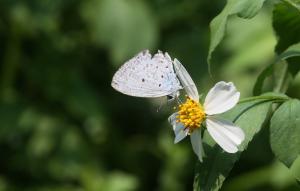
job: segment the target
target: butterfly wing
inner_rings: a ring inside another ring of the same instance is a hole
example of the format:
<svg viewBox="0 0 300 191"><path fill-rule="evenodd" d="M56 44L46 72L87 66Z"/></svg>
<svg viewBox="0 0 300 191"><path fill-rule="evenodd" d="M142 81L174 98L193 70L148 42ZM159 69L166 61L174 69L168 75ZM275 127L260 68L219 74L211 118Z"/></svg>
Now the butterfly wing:
<svg viewBox="0 0 300 191"><path fill-rule="evenodd" d="M178 91L181 87L173 68L172 61L168 54L164 54L161 52L159 52L152 57L148 50L141 52L121 66L119 70L114 74L112 81L112 87L118 91L127 95L139 97L159 97L169 95L174 93Z"/></svg>

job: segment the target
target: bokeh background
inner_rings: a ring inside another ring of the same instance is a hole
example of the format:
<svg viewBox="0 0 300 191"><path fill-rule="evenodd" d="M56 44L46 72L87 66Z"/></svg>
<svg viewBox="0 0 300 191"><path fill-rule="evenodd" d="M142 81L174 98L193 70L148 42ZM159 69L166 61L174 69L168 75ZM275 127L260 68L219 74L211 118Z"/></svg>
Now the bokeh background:
<svg viewBox="0 0 300 191"><path fill-rule="evenodd" d="M31 0L24 1L9 0L0 0L0 191L129 191L134 190L153 191L173 191L192 190L195 164L197 160L193 153L188 139L176 145L173 144L173 133L166 119L173 109L167 105L157 111L163 100L153 100L130 97L114 91L110 85L113 74L121 64L143 49L149 49L154 53L158 50L167 51L171 56L179 59L186 67L197 84L200 92L205 94L217 80L233 81L241 92L242 97L250 96L257 76L274 57L274 48L277 42L271 23L272 7L267 3L257 16L248 21L232 16L228 24L226 38L214 54L212 78L208 75L206 60L209 43L209 23L223 8L225 1L215 0ZM288 190L299 190L293 177L285 167L275 160L269 146L268 128L264 128L255 138L236 165L221 190ZM298 76L291 84L288 95L300 98L300 80Z"/></svg>

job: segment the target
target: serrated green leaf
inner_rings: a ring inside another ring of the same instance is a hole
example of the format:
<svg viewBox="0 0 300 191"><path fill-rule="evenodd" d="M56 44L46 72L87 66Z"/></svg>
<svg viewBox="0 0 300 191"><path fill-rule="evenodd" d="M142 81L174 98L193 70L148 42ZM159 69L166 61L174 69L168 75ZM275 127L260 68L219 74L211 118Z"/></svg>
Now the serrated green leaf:
<svg viewBox="0 0 300 191"><path fill-rule="evenodd" d="M263 100L255 100L253 101L247 101L239 104L232 110L224 114L223 117L228 120L232 121L243 129L246 135L244 140L240 147L240 151L234 154L230 154L225 152L214 142L210 136L206 131L204 135L204 147L206 155L204 159L203 163L198 162L197 165L195 178L194 183L194 191L215 191L220 189L224 180L229 173L233 167L235 162L239 159L241 151L245 150L248 144L252 139L256 133L260 130L264 123L268 115L270 107L272 102Z"/></svg>
<svg viewBox="0 0 300 191"><path fill-rule="evenodd" d="M288 101L281 105L276 111L273 116L271 120L270 129L270 139L271 147L276 157L288 167L290 167L293 163L300 153L300 101L295 99Z"/></svg>
<svg viewBox="0 0 300 191"><path fill-rule="evenodd" d="M249 19L255 16L261 8L265 0L228 0L227 3L222 12L213 19L210 24L211 35L210 42L209 50L207 59L209 70L210 72L210 66L212 54L215 49L219 44L222 40L224 36L227 22L229 16L238 14L237 15L240 17Z"/></svg>

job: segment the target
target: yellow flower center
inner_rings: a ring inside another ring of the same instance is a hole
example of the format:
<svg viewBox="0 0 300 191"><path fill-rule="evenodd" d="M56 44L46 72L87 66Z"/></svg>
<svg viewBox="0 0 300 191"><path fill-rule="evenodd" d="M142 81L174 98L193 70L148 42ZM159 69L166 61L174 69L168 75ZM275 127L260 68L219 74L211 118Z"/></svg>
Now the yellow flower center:
<svg viewBox="0 0 300 191"><path fill-rule="evenodd" d="M203 108L201 104L200 103L195 101L188 97L185 103L179 105L179 109L177 118L177 122L178 122L182 123L185 127L189 129L189 133L192 133L195 129L200 128L201 124L205 119L205 113Z"/></svg>

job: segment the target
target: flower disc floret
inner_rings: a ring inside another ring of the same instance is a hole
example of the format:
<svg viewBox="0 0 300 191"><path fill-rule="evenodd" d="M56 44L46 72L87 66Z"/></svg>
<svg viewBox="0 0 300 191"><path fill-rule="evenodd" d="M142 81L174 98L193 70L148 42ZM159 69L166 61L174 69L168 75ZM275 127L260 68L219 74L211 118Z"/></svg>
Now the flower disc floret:
<svg viewBox="0 0 300 191"><path fill-rule="evenodd" d="M205 119L205 113L203 108L201 104L188 97L185 103L179 105L179 109L177 118L177 122L179 122L183 124L189 131L189 133L192 133L195 129L200 128L201 124Z"/></svg>

